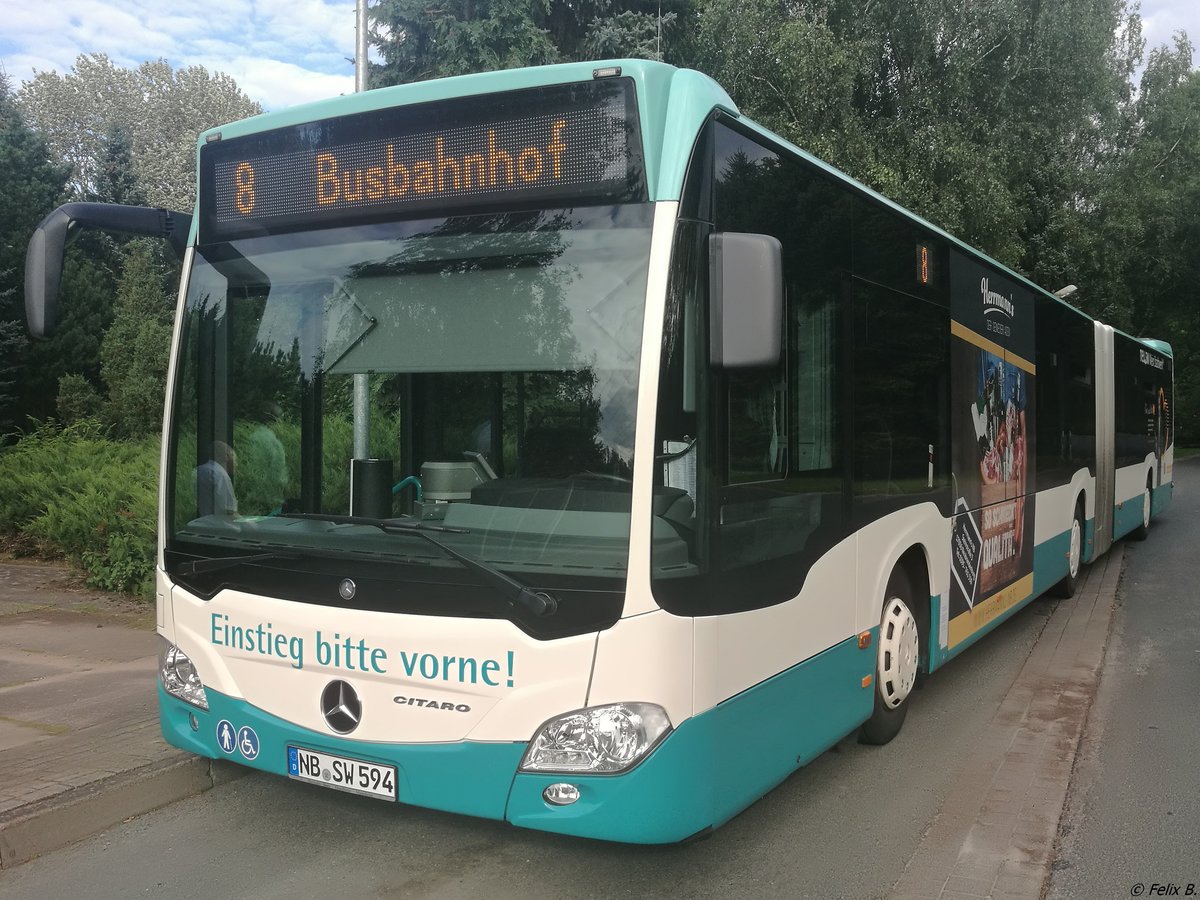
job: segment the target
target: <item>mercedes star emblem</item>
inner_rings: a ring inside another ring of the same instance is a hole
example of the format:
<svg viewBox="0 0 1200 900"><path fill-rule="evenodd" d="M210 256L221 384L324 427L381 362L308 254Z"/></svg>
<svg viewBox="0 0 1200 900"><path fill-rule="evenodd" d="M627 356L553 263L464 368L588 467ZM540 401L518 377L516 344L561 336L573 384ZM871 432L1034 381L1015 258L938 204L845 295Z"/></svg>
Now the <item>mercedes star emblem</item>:
<svg viewBox="0 0 1200 900"><path fill-rule="evenodd" d="M340 597L346 601L350 601L355 597L356 591L356 585L353 580L346 578L341 581L338 589Z"/></svg>
<svg viewBox="0 0 1200 900"><path fill-rule="evenodd" d="M362 704L354 688L345 681L337 680L328 683L321 696L321 708L323 716L331 729L340 734L347 734L355 730L361 720Z"/></svg>

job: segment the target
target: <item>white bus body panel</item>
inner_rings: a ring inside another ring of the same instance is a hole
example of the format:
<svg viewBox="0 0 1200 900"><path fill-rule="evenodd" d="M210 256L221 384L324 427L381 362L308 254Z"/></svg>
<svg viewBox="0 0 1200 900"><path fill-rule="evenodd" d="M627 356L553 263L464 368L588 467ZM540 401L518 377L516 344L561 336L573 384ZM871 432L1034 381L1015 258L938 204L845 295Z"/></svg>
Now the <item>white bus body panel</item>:
<svg viewBox="0 0 1200 900"><path fill-rule="evenodd" d="M1034 504L1035 523L1034 532L1035 545L1040 545L1070 530L1077 499L1082 495L1084 499L1084 519L1094 517L1095 495L1095 478L1085 469L1080 469L1074 474L1070 483L1037 492Z"/></svg>
<svg viewBox="0 0 1200 900"><path fill-rule="evenodd" d="M855 634L855 538L851 536L834 547L811 567L800 595L786 602L756 610L695 618L695 709L698 714Z"/></svg>
<svg viewBox="0 0 1200 900"><path fill-rule="evenodd" d="M649 590L633 590L633 585L649 585L651 568L652 514L655 457L660 451L656 446L657 386L659 375L666 294L678 207L678 202L657 203L652 231L639 372L639 388L636 416L635 459L639 461L633 472L630 542L628 566L628 582L631 587L626 596L623 615L630 616L657 610L657 606Z"/></svg>
<svg viewBox="0 0 1200 900"><path fill-rule="evenodd" d="M1146 454L1145 460L1117 469L1116 486L1114 497L1117 503L1127 503L1131 500L1137 500L1141 504L1141 493L1146 490L1146 478L1153 479L1155 459L1153 454Z"/></svg>
<svg viewBox="0 0 1200 900"><path fill-rule="evenodd" d="M694 713L692 679L694 661L693 638L695 627L693 618L676 616L659 610L654 612L623 619L610 629L600 632L597 638L595 663L586 705L596 706L608 703L639 701L653 702L665 708L672 723L677 726ZM547 707L547 717L557 711Z"/></svg>
<svg viewBox="0 0 1200 900"><path fill-rule="evenodd" d="M940 596L943 602L948 602L951 574L951 537L954 519L944 517L934 504L927 502L892 513L865 526L858 533L859 544L858 567L860 571L857 632L880 625L884 595L890 575L902 556L916 545L923 549L928 567L929 597ZM912 601L919 603L930 598L914 597Z"/></svg>
<svg viewBox="0 0 1200 900"><path fill-rule="evenodd" d="M949 588L951 519L944 518L933 503L925 503L892 513L867 525L838 544L814 563L797 598L759 610L695 619L695 710L697 714L855 635L879 625L887 580L902 555L914 546L922 547L928 569L931 596L946 596Z"/></svg>
<svg viewBox="0 0 1200 900"><path fill-rule="evenodd" d="M596 639L595 632L551 641L536 641L504 619L491 620L393 614L323 607L224 590L207 602L176 586L173 592L174 640L194 663L205 686L248 703L299 726L330 734L320 709L321 692L332 679L348 680L359 692L364 711L361 725L349 737L357 740L387 742L526 741L550 715L584 706ZM379 666L386 672L352 670L318 660L317 635L332 645L334 633L386 653ZM272 634L287 636L286 654L264 654L225 646L224 624L254 628L269 623ZM411 696L428 702L420 706L406 703Z"/></svg>
<svg viewBox="0 0 1200 900"><path fill-rule="evenodd" d="M1147 484L1148 477L1152 479L1156 464L1156 459L1153 453L1149 453L1143 461L1117 469L1115 475L1115 489L1114 500L1116 504L1120 504L1135 501L1140 504L1142 496Z"/></svg>

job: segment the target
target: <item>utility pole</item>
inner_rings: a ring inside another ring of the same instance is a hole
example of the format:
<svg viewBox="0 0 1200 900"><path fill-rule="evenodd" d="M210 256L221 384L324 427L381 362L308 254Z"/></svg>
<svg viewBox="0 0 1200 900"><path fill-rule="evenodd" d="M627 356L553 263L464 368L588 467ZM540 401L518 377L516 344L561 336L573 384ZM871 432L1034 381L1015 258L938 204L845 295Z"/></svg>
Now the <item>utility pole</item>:
<svg viewBox="0 0 1200 900"><path fill-rule="evenodd" d="M368 373L353 375L353 458L358 459L367 459L370 455L369 439L370 429L370 383ZM368 88L367 0L356 0L355 92L365 92Z"/></svg>

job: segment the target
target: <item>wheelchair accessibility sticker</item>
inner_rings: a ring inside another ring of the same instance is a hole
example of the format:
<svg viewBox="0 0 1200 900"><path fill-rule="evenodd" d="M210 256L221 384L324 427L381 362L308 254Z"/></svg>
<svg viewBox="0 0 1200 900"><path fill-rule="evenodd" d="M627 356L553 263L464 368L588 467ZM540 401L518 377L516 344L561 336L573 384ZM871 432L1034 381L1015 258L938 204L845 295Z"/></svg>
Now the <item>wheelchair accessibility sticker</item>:
<svg viewBox="0 0 1200 900"><path fill-rule="evenodd" d="M238 748L242 756L247 760L254 760L259 753L259 740L255 731L249 726L243 726L238 732L237 738Z"/></svg>

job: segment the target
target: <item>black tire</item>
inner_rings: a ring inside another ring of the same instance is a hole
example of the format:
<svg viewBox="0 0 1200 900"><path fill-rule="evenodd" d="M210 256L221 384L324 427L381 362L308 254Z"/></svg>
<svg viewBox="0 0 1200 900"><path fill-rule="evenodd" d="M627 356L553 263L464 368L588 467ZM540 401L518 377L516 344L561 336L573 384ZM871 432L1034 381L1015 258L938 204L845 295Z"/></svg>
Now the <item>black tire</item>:
<svg viewBox="0 0 1200 900"><path fill-rule="evenodd" d="M1142 498L1142 504L1143 516L1141 524L1130 533L1130 537L1134 540L1139 541L1144 541L1148 536L1150 521L1150 514L1152 502L1152 489L1151 476L1148 480Z"/></svg>
<svg viewBox="0 0 1200 900"><path fill-rule="evenodd" d="M1081 506L1077 506L1073 519L1068 554L1068 574L1050 590L1055 597L1070 598L1075 594L1082 571L1083 565L1082 552L1084 531L1083 526L1083 511Z"/></svg>
<svg viewBox="0 0 1200 900"><path fill-rule="evenodd" d="M874 705L872 715L861 727L859 738L861 743L879 745L889 743L900 731L906 716L926 638L918 615L913 608L913 592L907 573L898 566L889 579L881 612L881 625L876 658ZM902 629L909 628L916 634L916 648L912 647L910 635ZM889 648L901 647L899 654L895 654Z"/></svg>

